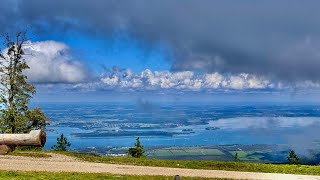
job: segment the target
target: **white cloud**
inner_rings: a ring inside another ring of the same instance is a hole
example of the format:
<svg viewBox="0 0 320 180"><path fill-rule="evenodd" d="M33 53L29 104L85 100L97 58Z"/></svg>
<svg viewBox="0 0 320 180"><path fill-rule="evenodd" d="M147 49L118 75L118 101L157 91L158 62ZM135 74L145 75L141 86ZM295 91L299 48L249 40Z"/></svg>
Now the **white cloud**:
<svg viewBox="0 0 320 180"><path fill-rule="evenodd" d="M195 74L194 72L190 71L171 72L167 71L156 71L152 72L151 70L147 69L139 73L134 73L130 70L126 70L123 72L112 73L109 75L103 75L100 80L101 85L100 88L104 86L107 89L112 89L112 88L125 90L126 89L149 90L157 90L161 89L166 90L170 89L183 90L196 91L207 90L230 89L238 90L257 89L262 89L275 87L275 85L265 78L243 73L236 75L224 75L216 72L211 74Z"/></svg>
<svg viewBox="0 0 320 180"><path fill-rule="evenodd" d="M25 58L30 68L24 72L28 77L29 81L37 83L76 83L84 81L88 76L88 72L82 63L78 61L74 61L70 53L69 48L66 44L54 41L44 41L40 42L30 42L30 46L26 47L25 50L26 54L33 54L31 55L26 55Z"/></svg>
<svg viewBox="0 0 320 180"><path fill-rule="evenodd" d="M221 86L224 79L224 78L221 74L217 73L212 73L214 74L206 74L204 77L204 83L207 88L217 88Z"/></svg>
<svg viewBox="0 0 320 180"><path fill-rule="evenodd" d="M128 91L157 91L161 92L169 91L173 91L181 93L188 91L208 92L221 91L241 91L254 92L257 90L268 91L273 90L277 91L281 90L314 89L320 89L320 84L310 81L304 81L293 85L282 81L273 81L265 77L246 73L234 74L222 74L217 72L213 73L206 73L202 74L189 71L172 72L168 71L152 71L148 69L141 72L134 72L128 69L124 70L115 69L111 72L109 72L98 77L94 81L88 82L75 83L65 87L68 89L83 91L102 91L106 90L111 91L119 91L123 92Z"/></svg>
<svg viewBox="0 0 320 180"><path fill-rule="evenodd" d="M257 76L244 73L239 73L241 74L230 76L227 81L227 82L228 83L223 86L228 87L231 89L261 89L274 87L274 86L270 81L266 79L261 77L257 77Z"/></svg>
<svg viewBox="0 0 320 180"><path fill-rule="evenodd" d="M119 77L114 75L115 76L109 77L105 77L100 80L105 84L109 86L115 86L119 84Z"/></svg>

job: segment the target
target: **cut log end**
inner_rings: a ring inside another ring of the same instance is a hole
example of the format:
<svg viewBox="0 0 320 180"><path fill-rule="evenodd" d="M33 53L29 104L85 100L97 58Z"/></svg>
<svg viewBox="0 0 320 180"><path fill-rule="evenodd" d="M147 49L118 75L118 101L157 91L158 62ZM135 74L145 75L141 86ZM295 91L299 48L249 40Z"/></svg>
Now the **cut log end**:
<svg viewBox="0 0 320 180"><path fill-rule="evenodd" d="M32 131L31 130L29 134L31 138L32 137L36 138L36 142L35 142L36 144L34 145L42 147L45 145L46 141L46 135L45 131L41 130L33 130Z"/></svg>
<svg viewBox="0 0 320 180"><path fill-rule="evenodd" d="M41 148L42 146L43 148L46 142L46 135L45 131L41 130L40 137Z"/></svg>
<svg viewBox="0 0 320 180"><path fill-rule="evenodd" d="M5 155L13 151L13 147L6 145L0 145L0 155Z"/></svg>

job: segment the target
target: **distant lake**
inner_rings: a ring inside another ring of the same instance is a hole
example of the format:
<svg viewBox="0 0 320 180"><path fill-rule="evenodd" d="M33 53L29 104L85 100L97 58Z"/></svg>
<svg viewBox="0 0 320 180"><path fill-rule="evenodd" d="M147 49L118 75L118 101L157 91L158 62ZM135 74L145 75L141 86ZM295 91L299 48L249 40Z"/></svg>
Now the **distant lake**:
<svg viewBox="0 0 320 180"><path fill-rule="evenodd" d="M237 144L286 144L298 148L314 148L319 145L320 135L320 106L311 105L235 105L171 104L153 104L146 102L139 102L134 104L118 103L38 103L33 105L41 108L51 120L50 124L47 128L47 143L44 149L49 149L56 141L57 136L63 132L72 144L73 149L92 147L105 147L109 146L120 147L127 147L133 145L136 137L140 137L142 144L147 147L161 146L203 146Z"/></svg>

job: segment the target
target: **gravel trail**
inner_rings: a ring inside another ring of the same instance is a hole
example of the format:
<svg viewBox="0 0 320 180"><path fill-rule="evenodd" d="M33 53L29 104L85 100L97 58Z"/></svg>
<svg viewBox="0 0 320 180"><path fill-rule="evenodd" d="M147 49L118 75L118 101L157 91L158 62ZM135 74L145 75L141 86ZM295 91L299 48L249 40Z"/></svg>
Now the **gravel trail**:
<svg viewBox="0 0 320 180"><path fill-rule="evenodd" d="M75 158L63 155L58 154L48 153L53 157L47 158L40 158L24 157L20 156L0 155L0 170L30 171L64 172L73 172L96 173L121 174L122 175L160 175L169 176L180 175L181 177L185 176L196 177L222 178L243 179L279 179L283 180L288 179L288 180L301 179L314 179L320 180L320 176L299 175L283 174L264 173L246 172L228 171L216 170L206 170L184 169L176 168L154 167L123 165L96 163L85 162Z"/></svg>

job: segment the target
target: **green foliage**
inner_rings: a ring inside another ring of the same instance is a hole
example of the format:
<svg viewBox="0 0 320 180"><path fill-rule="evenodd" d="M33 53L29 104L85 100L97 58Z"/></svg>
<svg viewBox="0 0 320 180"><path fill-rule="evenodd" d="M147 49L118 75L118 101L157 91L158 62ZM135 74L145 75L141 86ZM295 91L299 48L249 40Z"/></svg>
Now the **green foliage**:
<svg viewBox="0 0 320 180"><path fill-rule="evenodd" d="M296 154L294 153L296 152L292 150L289 152L289 156L287 157L288 161L288 164L293 165L299 165L300 164L300 160Z"/></svg>
<svg viewBox="0 0 320 180"><path fill-rule="evenodd" d="M67 151L68 149L71 145L70 141L69 143L66 137L64 137L63 132L60 136L60 137L57 138L57 145L52 146L51 149L55 151Z"/></svg>
<svg viewBox="0 0 320 180"><path fill-rule="evenodd" d="M136 140L135 147L131 148L129 148L128 152L132 157L139 158L144 156L144 152L145 152L142 145L141 145L139 137Z"/></svg>
<svg viewBox="0 0 320 180"><path fill-rule="evenodd" d="M28 132L35 128L38 129L44 129L46 127L48 119L45 115L41 110L40 108L36 108L32 110L28 110L26 114L27 120L27 126L26 128Z"/></svg>
<svg viewBox="0 0 320 180"><path fill-rule="evenodd" d="M31 98L36 92L35 87L27 82L27 76L24 75L24 71L30 68L29 67L24 58L24 47L29 43L25 35L25 32L18 32L13 39L8 33L3 35L4 40L5 48L1 54L0 52L0 105L4 106L1 110L0 129L1 133L24 133L28 132L32 129L44 128L46 124L47 119L44 114L41 110L37 108L33 110L29 110L28 107Z"/></svg>

